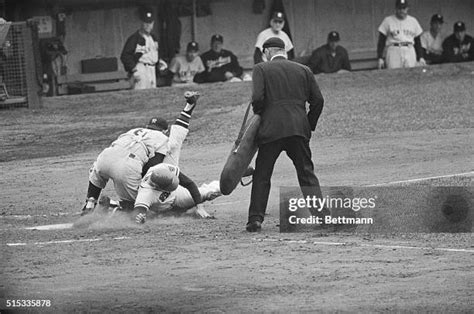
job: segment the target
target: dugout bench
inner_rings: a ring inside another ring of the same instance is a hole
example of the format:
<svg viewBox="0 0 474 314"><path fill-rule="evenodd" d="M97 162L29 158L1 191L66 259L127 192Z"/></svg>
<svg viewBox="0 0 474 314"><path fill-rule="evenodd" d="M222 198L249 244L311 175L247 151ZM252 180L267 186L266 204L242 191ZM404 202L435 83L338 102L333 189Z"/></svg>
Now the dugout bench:
<svg viewBox="0 0 474 314"><path fill-rule="evenodd" d="M27 97L14 97L10 96L4 83L0 83L0 108L7 107L11 107L22 106L22 105L27 103Z"/></svg>
<svg viewBox="0 0 474 314"><path fill-rule="evenodd" d="M112 91L117 90L130 89L131 87L127 72L123 71L114 71L112 72L90 73L63 75L57 77L58 91L59 95L73 94L90 93L106 91Z"/></svg>

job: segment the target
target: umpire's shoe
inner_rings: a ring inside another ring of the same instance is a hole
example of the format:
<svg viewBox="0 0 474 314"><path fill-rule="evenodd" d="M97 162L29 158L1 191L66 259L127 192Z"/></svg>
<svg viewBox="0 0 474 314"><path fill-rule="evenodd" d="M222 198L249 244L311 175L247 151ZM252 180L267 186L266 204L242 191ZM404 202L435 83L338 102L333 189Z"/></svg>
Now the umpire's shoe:
<svg viewBox="0 0 474 314"><path fill-rule="evenodd" d="M261 231L261 227L262 223L259 221L251 221L253 222L248 222L246 226L246 230L249 232L259 232Z"/></svg>
<svg viewBox="0 0 474 314"><path fill-rule="evenodd" d="M191 105L195 104L200 96L199 92L195 91L186 91L184 94L184 96L186 100L187 103Z"/></svg>

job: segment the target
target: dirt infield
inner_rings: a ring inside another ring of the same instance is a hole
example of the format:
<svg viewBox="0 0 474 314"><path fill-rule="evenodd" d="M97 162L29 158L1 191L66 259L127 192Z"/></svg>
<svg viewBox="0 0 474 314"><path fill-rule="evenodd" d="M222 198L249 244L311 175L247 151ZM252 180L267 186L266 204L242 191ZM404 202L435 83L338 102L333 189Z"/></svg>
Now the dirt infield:
<svg viewBox="0 0 474 314"><path fill-rule="evenodd" d="M7 300L51 300L51 307L29 307L36 312L84 311L89 312L211 312L473 312L474 268L474 243L472 233L351 233L318 228L308 233L279 233L278 186L295 185L297 181L290 160L282 155L276 166L267 216L261 234L251 234L244 231L250 192L250 187L240 187L229 196L218 198L205 206L218 219L199 220L188 217L166 217L138 226L121 216L93 223L82 220L77 215L84 200L88 170L98 153L122 131L144 123L151 114L162 113L171 120L181 107L182 89L163 88L155 91L110 93L45 99L45 107L39 111L5 110L0 112L1 174L0 236L0 311L7 309ZM425 74L419 69L400 71L375 71L316 77L327 102L320 122L311 142L317 174L323 186L362 186L393 183L406 185L473 186L473 136L472 111L474 63L431 67ZM250 89L248 83L198 86L202 96L185 145L181 162L183 170L200 184L218 178L241 121ZM32 230L24 228L42 225L76 223L74 228L55 230ZM109 186L103 193L115 197Z"/></svg>

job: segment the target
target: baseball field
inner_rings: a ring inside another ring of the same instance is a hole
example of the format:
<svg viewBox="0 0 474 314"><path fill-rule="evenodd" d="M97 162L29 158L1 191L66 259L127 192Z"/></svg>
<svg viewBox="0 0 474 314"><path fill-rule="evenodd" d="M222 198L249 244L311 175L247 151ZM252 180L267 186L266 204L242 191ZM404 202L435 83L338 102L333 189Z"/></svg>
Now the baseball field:
<svg viewBox="0 0 474 314"><path fill-rule="evenodd" d="M297 185L295 170L285 154L281 155L274 172L267 216L261 233L245 232L251 187L238 187L230 196L222 196L204 205L217 219L203 221L190 215L161 217L138 226L124 215L80 217L88 182L88 170L99 153L122 132L145 124L151 116L161 116L172 122L182 108L184 88L164 88L142 91L127 91L44 98L42 110L6 109L0 111L0 181L1 187L0 220L0 311L27 310L34 312L259 312L474 312L474 238L472 232L473 209L474 145L474 66L473 62L401 70L356 72L344 74L316 76L325 100L325 107L311 142L315 171L323 187L403 186L409 189L438 186L462 187L471 192L467 197L468 206L460 229L452 228L432 203L409 202L412 194L385 210L392 220L380 220L377 228L346 229L320 228L301 233L279 233L279 187ZM181 156L181 169L199 184L217 179L238 132L251 92L251 82L195 86L201 94ZM426 229L431 219L438 219L439 228ZM114 199L115 195L110 183L103 193ZM56 225L51 230L42 230L44 225Z"/></svg>

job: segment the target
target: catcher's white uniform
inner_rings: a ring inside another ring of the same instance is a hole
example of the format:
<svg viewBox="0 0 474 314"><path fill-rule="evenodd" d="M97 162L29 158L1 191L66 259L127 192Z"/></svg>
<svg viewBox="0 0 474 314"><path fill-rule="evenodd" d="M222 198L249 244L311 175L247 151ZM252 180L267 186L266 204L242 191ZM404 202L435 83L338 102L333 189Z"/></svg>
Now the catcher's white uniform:
<svg viewBox="0 0 474 314"><path fill-rule="evenodd" d="M388 69L413 67L417 65L416 54L414 47L414 41L415 37L420 36L423 31L416 18L408 15L405 19L401 20L394 15L392 15L385 18L377 30L387 37L386 42L386 65Z"/></svg>
<svg viewBox="0 0 474 314"><path fill-rule="evenodd" d="M138 189L142 178L142 169L145 163L157 153L173 157L168 153L169 145L168 137L160 131L144 128L135 128L119 136L117 140L112 143L111 146L103 150L100 154L90 170L89 181L96 186L102 189L105 187L109 179L113 180L116 193L120 199L133 202L136 198Z"/></svg>

